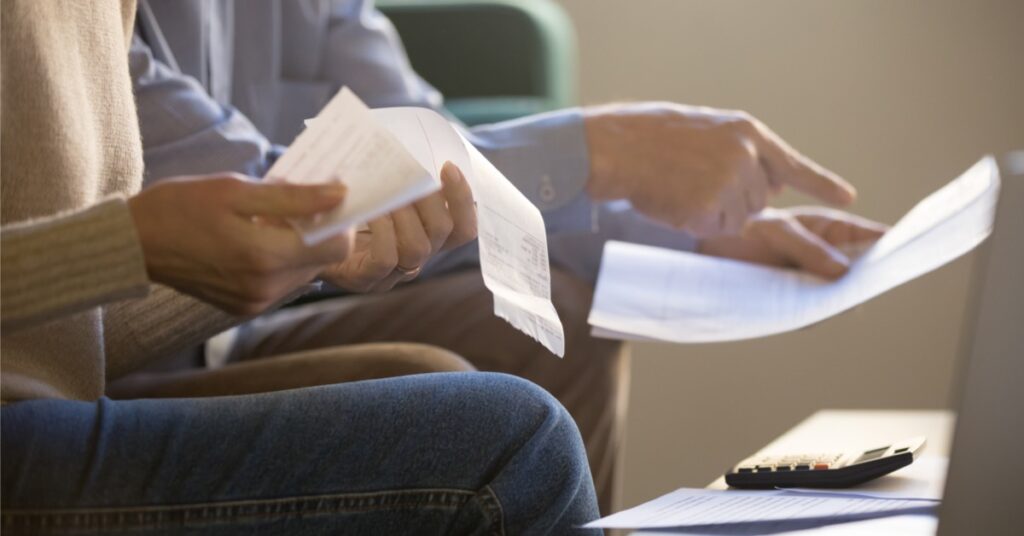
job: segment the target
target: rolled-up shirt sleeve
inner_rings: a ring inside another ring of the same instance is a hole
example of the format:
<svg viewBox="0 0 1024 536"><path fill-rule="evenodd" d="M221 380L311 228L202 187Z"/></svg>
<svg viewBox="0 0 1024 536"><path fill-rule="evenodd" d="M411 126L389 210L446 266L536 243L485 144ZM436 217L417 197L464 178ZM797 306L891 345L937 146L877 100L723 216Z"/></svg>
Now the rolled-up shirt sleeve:
<svg viewBox="0 0 1024 536"><path fill-rule="evenodd" d="M141 129L147 182L174 175L208 173L216 171L233 171L257 177L262 176L283 149L273 144L237 109L217 103L195 79L175 71L154 58L148 46L136 35L129 53L129 58Z"/></svg>

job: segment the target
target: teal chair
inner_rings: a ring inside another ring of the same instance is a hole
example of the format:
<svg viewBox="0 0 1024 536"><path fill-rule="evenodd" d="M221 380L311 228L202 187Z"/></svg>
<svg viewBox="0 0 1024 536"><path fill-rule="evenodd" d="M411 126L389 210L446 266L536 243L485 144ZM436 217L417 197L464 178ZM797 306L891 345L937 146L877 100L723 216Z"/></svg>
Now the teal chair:
<svg viewBox="0 0 1024 536"><path fill-rule="evenodd" d="M499 121L574 105L576 100L577 61L575 35L571 22L562 8L551 0L380 0L377 5L395 25L405 44L413 66L419 74L446 95L446 108L465 123L471 125Z"/></svg>

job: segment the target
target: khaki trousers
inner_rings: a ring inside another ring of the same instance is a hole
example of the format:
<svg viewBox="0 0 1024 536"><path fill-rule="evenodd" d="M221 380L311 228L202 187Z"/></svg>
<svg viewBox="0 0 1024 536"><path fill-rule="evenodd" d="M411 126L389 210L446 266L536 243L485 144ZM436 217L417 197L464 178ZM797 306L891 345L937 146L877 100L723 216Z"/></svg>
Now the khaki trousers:
<svg viewBox="0 0 1024 536"><path fill-rule="evenodd" d="M122 398L241 394L427 372L477 370L510 373L533 381L557 397L573 416L585 442L602 513L608 514L618 507L629 378L629 356L621 342L591 338L586 320L592 297L592 287L562 272L552 271L552 299L565 327L566 355L561 360L493 314L493 301L477 269L432 278L382 294L333 299L281 310L257 319L242 327L230 353L227 367L137 374L111 384L109 395Z"/></svg>

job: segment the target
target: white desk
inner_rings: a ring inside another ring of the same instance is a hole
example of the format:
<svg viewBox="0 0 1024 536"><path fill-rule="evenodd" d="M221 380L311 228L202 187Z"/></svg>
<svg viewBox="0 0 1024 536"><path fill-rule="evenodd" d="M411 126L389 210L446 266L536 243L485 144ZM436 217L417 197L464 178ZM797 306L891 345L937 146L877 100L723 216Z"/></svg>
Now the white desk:
<svg viewBox="0 0 1024 536"><path fill-rule="evenodd" d="M937 410L822 410L813 414L754 454L758 455L781 454L796 452L816 452L841 451L861 446L866 447L875 444L881 445L887 442L917 436L927 436L927 444L923 452L924 456L938 456L948 458L955 419L952 412ZM712 489L727 489L723 476L707 486Z"/></svg>
<svg viewBox="0 0 1024 536"><path fill-rule="evenodd" d="M773 441L755 454L761 455L800 452L840 451L923 435L927 437L927 444L923 456L948 458L955 419L951 411L929 410L912 411L900 410L822 410L815 413ZM936 524L935 518L923 516L896 516L866 521L837 524L806 531L787 533L792 535L821 536L896 535L905 536L934 535ZM720 477L707 486L712 489L727 489L724 478ZM634 533L645 536L671 533L671 531ZM898 470L887 477L900 475Z"/></svg>

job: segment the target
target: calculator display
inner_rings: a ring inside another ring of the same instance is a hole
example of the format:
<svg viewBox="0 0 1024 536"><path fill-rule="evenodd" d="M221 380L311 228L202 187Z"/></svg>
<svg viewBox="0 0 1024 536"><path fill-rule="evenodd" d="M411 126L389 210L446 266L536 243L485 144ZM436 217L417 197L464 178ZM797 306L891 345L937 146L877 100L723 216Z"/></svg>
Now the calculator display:
<svg viewBox="0 0 1024 536"><path fill-rule="evenodd" d="M868 461L876 459L881 457L890 447L886 446L864 452L854 463L859 463Z"/></svg>

